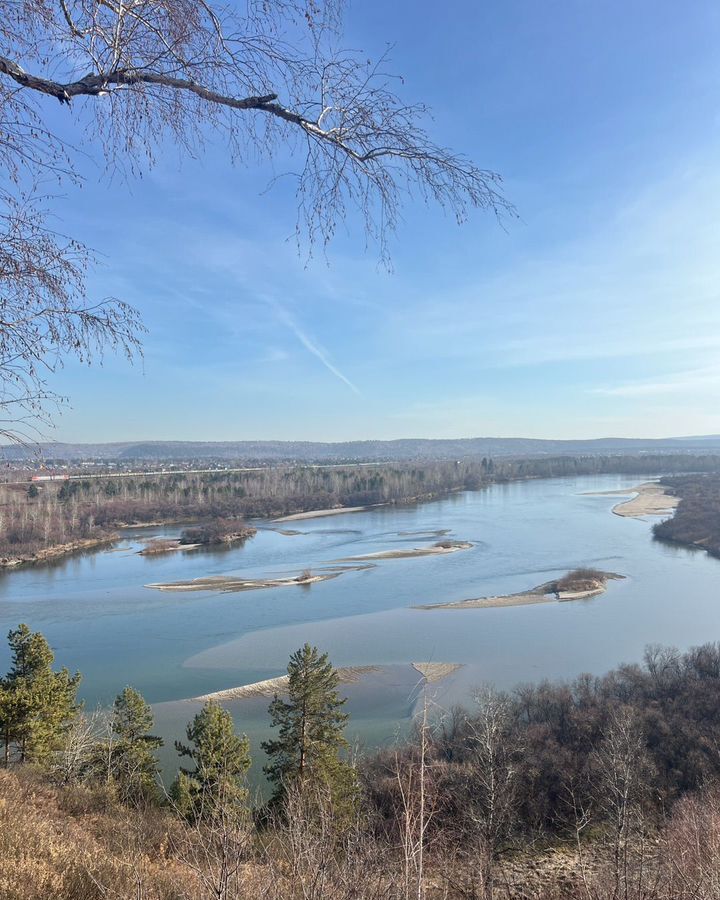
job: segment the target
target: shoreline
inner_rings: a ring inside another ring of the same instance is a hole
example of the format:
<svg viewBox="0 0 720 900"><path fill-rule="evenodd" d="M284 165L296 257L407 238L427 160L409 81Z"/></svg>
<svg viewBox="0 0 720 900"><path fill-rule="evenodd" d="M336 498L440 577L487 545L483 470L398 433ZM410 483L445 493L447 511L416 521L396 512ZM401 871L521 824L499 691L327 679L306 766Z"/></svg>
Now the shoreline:
<svg viewBox="0 0 720 900"><path fill-rule="evenodd" d="M47 547L29 554L0 558L0 572L54 561L73 554L103 547L120 539L120 532L130 529L143 529L185 524L194 524L208 520L205 518L181 516L147 522L120 522L113 527L118 530L111 536L81 539ZM646 515L662 515L671 513L679 503L679 498L667 494L665 488L656 482L647 482L628 491L591 492L595 494L622 495L637 493L635 497L617 504L612 510L617 516L639 518ZM266 527L287 522L366 511L383 508L432 502L467 488L451 488L446 491L423 494L369 505L308 510L280 516L263 518ZM518 482L546 478L550 480L557 476L538 476L530 475L511 478L508 482ZM483 490L502 481L491 481L477 488L467 490ZM294 535L302 532L276 530L282 534ZM401 558L392 555L384 558ZM413 553L408 555L426 555Z"/></svg>
<svg viewBox="0 0 720 900"><path fill-rule="evenodd" d="M335 507L324 509L318 509L295 513L274 518L269 521L272 523L282 523L342 514L368 511L378 507L387 505L389 504L375 504L370 506L342 507Z"/></svg>
<svg viewBox="0 0 720 900"><path fill-rule="evenodd" d="M636 496L615 505L612 509L613 514L622 517L638 518L649 515L665 515L673 512L680 502L679 498L668 493L670 489L658 482L645 482L633 488L632 491Z"/></svg>
<svg viewBox="0 0 720 900"><path fill-rule="evenodd" d="M477 488L469 489L462 486L400 498L393 499L363 506L345 507L332 507L299 512L266 519L270 524L274 524L343 514L348 513L365 512L390 507L418 505L419 504L433 502L467 490L482 490L496 482L489 482ZM528 480L536 476L522 476L515 480L521 481Z"/></svg>
<svg viewBox="0 0 720 900"><path fill-rule="evenodd" d="M8 557L0 558L0 570L12 570L55 561L63 557L91 550L95 550L107 545L112 544L120 540L120 535L114 533L101 537L80 539L63 544L41 549L28 556Z"/></svg>

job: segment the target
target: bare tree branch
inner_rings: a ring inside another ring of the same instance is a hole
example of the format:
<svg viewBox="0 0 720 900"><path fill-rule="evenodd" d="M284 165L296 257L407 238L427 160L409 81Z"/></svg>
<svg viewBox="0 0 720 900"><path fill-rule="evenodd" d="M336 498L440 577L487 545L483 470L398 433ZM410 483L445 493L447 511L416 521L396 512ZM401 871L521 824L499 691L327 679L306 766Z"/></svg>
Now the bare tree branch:
<svg viewBox="0 0 720 900"><path fill-rule="evenodd" d="M336 50L342 4L333 0L278 0L270 5L252 1L242 14L236 6L222 7L192 0L101 0L62 0L60 7L36 1L15 8L29 38L0 41L0 74L25 93L52 96L68 107L75 98L96 98L95 124L103 149L111 162L136 160L141 155L152 162L153 150L167 130L182 147L197 148L214 128L226 136L234 159L271 158L284 145L305 158L297 180L298 238L326 245L351 206L359 209L369 236L379 242L381 255L388 260L387 236L397 227L403 196L416 192L450 210L462 222L472 207L513 215L513 209L501 193L499 176L434 142L422 126L429 113L422 104L405 104L392 87L399 81L385 73L386 57L373 64L359 53ZM71 75L64 80L25 70L18 61L23 56Z"/></svg>
<svg viewBox="0 0 720 900"><path fill-rule="evenodd" d="M440 205L462 223L473 207L511 216L514 211L501 192L500 177L433 141L423 126L429 114L422 104L407 104L395 90L400 81L386 73L387 57L374 64L358 52L338 51L343 0L254 0L226 5L205 0L5 0L0 18L0 411L21 407L30 418L59 400L48 390L47 379L69 353L87 361L107 347L132 355L139 350L140 322L131 307L112 299L94 303L85 298L84 275L93 258L85 247L48 229L36 187L48 178L78 181L72 162L76 154L48 125L47 96L76 111L86 129L82 141L100 149L108 166L133 171L151 163L166 140L193 155L212 134L225 138L232 161L253 162L300 157L295 182L297 208L296 233L299 248L325 247L355 209L368 239L377 243L382 261L389 265L388 237L398 225L403 202L414 195Z"/></svg>

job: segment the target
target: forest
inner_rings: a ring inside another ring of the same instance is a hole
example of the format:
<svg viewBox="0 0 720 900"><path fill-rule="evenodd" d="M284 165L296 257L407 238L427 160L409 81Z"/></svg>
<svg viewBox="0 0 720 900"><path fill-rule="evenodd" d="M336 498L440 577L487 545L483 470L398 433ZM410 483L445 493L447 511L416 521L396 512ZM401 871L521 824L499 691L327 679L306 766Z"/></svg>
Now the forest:
<svg viewBox="0 0 720 900"><path fill-rule="evenodd" d="M611 473L644 475L689 471L718 472L720 457L713 455L662 455L558 457L496 460L489 458L429 462L327 467L268 467L257 471L151 474L146 476L75 478L67 481L0 485L0 559L5 565L41 557L50 548L68 546L68 550L77 549L77 543L110 541L118 527L136 524L181 522L194 523L216 519L269 518L317 509L430 500L456 491L481 489L487 485L521 479Z"/></svg>
<svg viewBox="0 0 720 900"><path fill-rule="evenodd" d="M662 478L662 483L667 486L672 494L679 497L680 501L672 518L655 524L652 532L656 538L688 546L694 546L705 550L713 556L720 557L720 476L709 474L701 475L694 474L688 475Z"/></svg>
<svg viewBox="0 0 720 900"><path fill-rule="evenodd" d="M13 667L0 682L0 724L6 768L0 774L0 894L7 900L37 900L51 895L74 900L126 897L178 900L269 898L426 898L556 900L575 897L698 900L717 899L720 873L720 644L710 644L681 653L671 648L648 647L642 665L624 665L601 677L584 675L571 682L521 686L507 694L479 685L471 708L437 709L429 685L419 685L413 728L407 738L360 758L343 738L347 719L336 673L326 654L306 644L289 658L287 692L273 698L267 711L276 736L263 744L271 792L267 800L253 800L245 779L254 749L221 706L209 700L187 725L187 742L177 742L179 773L167 790L159 781L152 709L132 687L124 688L108 713L86 714L75 699L80 676L53 668L53 654L42 635L22 626L9 633Z"/></svg>

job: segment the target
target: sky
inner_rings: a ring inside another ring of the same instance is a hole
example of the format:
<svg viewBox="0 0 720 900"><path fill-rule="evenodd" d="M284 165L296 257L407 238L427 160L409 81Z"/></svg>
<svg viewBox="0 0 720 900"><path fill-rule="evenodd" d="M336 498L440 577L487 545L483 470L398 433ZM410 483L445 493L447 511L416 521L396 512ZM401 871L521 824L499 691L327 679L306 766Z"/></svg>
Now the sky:
<svg viewBox="0 0 720 900"><path fill-rule="evenodd" d="M197 159L184 159L169 149L140 179L105 178L98 161L87 165L83 189L68 188L55 210L65 228L98 251L100 262L88 281L92 297L118 296L139 308L147 328L143 359L133 366L111 357L91 369L69 361L51 385L71 399L51 437L67 441L300 439L317 440L417 437L521 436L542 438L643 437L720 433L720 9L715 1L625 0L450 0L440 8L427 0L364 0L348 8L344 43L376 59L390 44L391 69L403 75L402 97L427 102L434 112L427 126L433 138L503 176L505 193L520 215L503 223L478 211L462 226L436 208L409 202L390 246L394 270L385 271L352 215L327 252L309 260L293 239L296 211L293 187L284 179L265 191L272 170L252 163L232 167L220 142Z"/></svg>

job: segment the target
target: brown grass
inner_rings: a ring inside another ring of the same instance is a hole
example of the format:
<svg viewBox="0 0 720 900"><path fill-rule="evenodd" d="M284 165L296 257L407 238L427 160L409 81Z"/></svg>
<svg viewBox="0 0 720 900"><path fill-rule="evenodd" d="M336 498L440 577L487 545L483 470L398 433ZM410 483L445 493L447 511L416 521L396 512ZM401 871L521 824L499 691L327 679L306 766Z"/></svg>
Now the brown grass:
<svg viewBox="0 0 720 900"><path fill-rule="evenodd" d="M167 812L152 809L139 814L119 806L105 793L78 787L59 789L45 783L32 772L24 771L19 773L0 772L0 896L5 900L49 900L56 897L65 900L102 900L106 898L142 896L154 900L173 900L194 895L184 890L194 882L194 874L169 855L170 835L178 824Z"/></svg>

